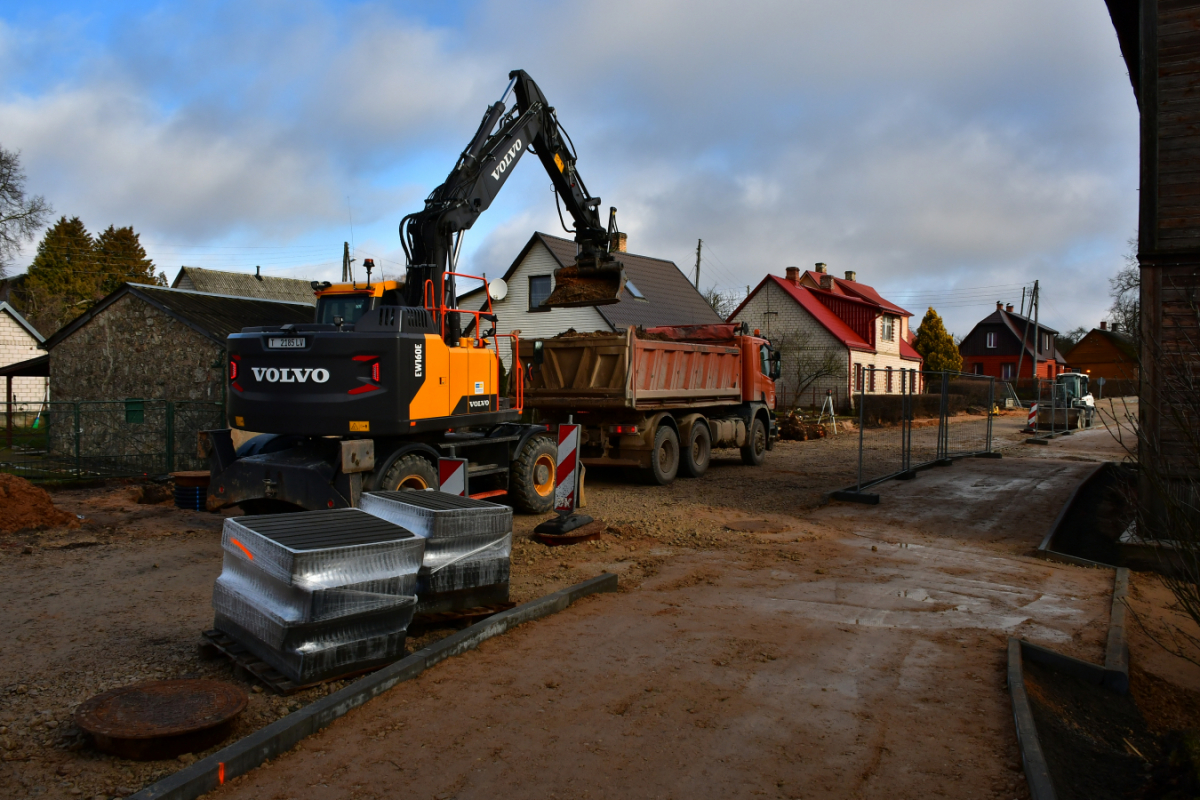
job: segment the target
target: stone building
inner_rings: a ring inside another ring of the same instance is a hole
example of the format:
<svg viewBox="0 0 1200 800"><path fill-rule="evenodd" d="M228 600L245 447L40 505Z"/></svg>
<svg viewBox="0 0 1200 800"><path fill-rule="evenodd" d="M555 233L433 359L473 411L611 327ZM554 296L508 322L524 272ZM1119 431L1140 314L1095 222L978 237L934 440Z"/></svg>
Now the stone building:
<svg viewBox="0 0 1200 800"><path fill-rule="evenodd" d="M860 391L875 394L900 394L903 380L911 381L914 369L919 376L923 360L910 344L909 312L883 298L871 287L857 281L855 272L847 272L844 280L831 276L822 262L814 270L802 272L798 267L787 267L785 278L769 274L730 316L729 321L746 323L752 330L760 330L782 353L782 375L776 383L778 406L821 405L826 392L831 392L837 408L852 404L852 395Z"/></svg>
<svg viewBox="0 0 1200 800"><path fill-rule="evenodd" d="M6 367L10 365L28 361L42 355L40 347L44 340L41 334L18 312L6 302L0 300L0 367ZM12 402L17 403L40 403L45 399L47 382L45 377L20 376L11 378L12 390ZM7 394L7 384L4 390Z"/></svg>
<svg viewBox="0 0 1200 800"><path fill-rule="evenodd" d="M313 314L312 307L303 303L252 299L126 283L47 340L44 347L50 352L50 384L56 401L121 400L128 398L224 402L225 338L248 326L311 322Z"/></svg>

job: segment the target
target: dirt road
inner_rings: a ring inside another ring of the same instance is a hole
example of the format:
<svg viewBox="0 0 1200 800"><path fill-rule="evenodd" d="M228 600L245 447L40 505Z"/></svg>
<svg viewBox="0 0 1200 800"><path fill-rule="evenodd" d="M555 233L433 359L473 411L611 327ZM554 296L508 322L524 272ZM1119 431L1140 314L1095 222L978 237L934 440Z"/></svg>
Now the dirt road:
<svg viewBox="0 0 1200 800"><path fill-rule="evenodd" d="M820 506L822 494L855 481L857 436L781 443L761 468L742 467L734 452L720 453L708 477L656 488L622 472L588 474L588 512L609 526L601 540L570 548L546 548L524 538L539 519L516 518L512 599L525 601L607 570L619 573L624 590L515 631L394 690L225 792L250 797L392 796L400 785L417 796L474 796L504 785L521 796L600 793L655 797L764 792L769 796L817 796L934 794L1022 796L1002 671L1004 636L1011 632L1098 659L1111 576L1027 558L1087 464L1045 457L966 462L881 487L881 506ZM178 761L137 763L104 756L87 747L69 719L73 706L95 693L140 679L189 675L234 679L227 664L196 659L196 636L211 623L210 588L220 569L219 517L136 503L136 486L56 492L58 507L89 519L80 530L0 537L0 578L11 591L0 623L0 796L121 797L181 767ZM235 735L258 728L329 691L317 688L288 699L255 692ZM894 444L895 432L867 430L866 439L883 452ZM1000 439L1014 434L1021 421L1014 416L997 423Z"/></svg>

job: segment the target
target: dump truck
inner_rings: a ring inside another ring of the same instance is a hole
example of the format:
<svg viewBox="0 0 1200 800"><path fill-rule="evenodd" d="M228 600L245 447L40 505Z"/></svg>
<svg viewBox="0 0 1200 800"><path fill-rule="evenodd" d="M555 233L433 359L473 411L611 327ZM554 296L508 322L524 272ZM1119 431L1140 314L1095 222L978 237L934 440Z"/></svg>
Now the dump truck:
<svg viewBox="0 0 1200 800"><path fill-rule="evenodd" d="M530 380L525 395L526 407L537 410L540 420L552 425L571 421L582 425L579 456L585 466L612 466L644 469L656 484L670 484L678 474L698 478L708 469L713 448L740 448L743 463L758 466L779 437L774 421L775 381L780 375L780 354L767 339L737 323L657 327L639 330L629 326L624 332L568 333L551 338L521 341L519 350Z"/></svg>
<svg viewBox="0 0 1200 800"><path fill-rule="evenodd" d="M280 510L355 507L363 491L431 488L438 485L437 461L444 456L467 458L470 494L477 498L506 496L515 509L545 512L552 507L557 460L557 445L546 425L522 422L521 365L514 368L512 397L501 391L499 369L502 349L519 350L515 334L497 335L491 303L504 289L502 280L488 286L486 310L458 308L460 283L483 279L457 271L463 237L492 202L526 152L534 152L551 179L557 199L574 220L577 260L554 272L555 289L545 303L549 308L618 303L626 278L619 256L615 208L611 208L606 226L600 216L601 198L591 195L577 169L574 147L539 86L522 70L514 70L502 98L487 108L480 125L444 182L426 197L424 208L400 219L400 238L406 257L405 280L372 284L370 270L364 283L312 283L317 300L314 322L273 327L248 327L228 337L228 428L202 432L199 446L210 462L209 509L240 505L248 514ZM260 434L235 445L234 432Z"/></svg>

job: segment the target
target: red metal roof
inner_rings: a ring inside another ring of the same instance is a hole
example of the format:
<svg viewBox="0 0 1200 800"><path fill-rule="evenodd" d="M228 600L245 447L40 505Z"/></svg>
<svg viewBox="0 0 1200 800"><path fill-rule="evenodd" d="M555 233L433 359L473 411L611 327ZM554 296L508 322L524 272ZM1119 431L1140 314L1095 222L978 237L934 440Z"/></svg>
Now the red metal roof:
<svg viewBox="0 0 1200 800"><path fill-rule="evenodd" d="M832 279L829 293L857 298L863 300L893 313L907 317L913 316L911 312L885 299L871 286L855 281L849 281L826 274L824 275ZM807 270L805 274L817 285L820 286L823 274L812 270Z"/></svg>
<svg viewBox="0 0 1200 800"><path fill-rule="evenodd" d="M760 283L729 317L731 320L751 298L765 285L768 280L772 280L790 295L816 319L836 338L840 340L850 349L869 352L874 352L874 348L831 310L818 300L813 290L796 284L774 275L768 275Z"/></svg>

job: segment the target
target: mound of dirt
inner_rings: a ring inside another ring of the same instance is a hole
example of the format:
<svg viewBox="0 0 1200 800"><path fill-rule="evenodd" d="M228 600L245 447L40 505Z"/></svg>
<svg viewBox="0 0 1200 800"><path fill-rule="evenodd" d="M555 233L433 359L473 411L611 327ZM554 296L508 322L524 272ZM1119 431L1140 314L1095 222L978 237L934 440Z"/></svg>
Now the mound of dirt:
<svg viewBox="0 0 1200 800"><path fill-rule="evenodd" d="M25 529L37 529L63 527L75 528L80 525L75 515L63 512L55 508L48 493L25 480L13 475L0 474L0 532L10 533Z"/></svg>

